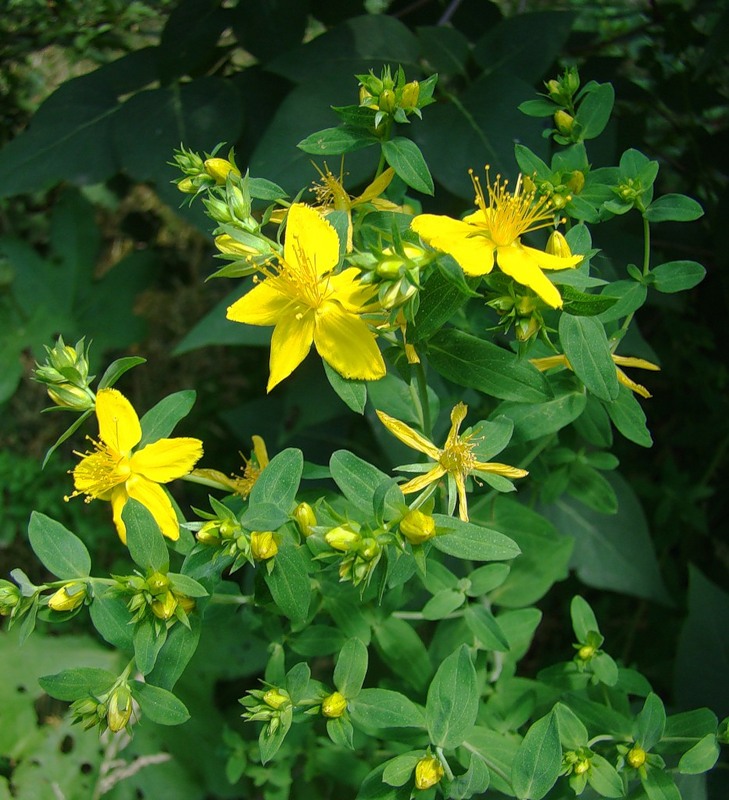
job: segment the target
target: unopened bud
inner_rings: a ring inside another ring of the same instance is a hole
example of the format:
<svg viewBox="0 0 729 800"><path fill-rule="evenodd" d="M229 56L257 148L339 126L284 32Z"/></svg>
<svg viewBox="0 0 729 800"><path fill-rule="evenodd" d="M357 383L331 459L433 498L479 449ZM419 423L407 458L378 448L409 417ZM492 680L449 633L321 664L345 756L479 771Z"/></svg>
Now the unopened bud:
<svg viewBox="0 0 729 800"><path fill-rule="evenodd" d="M525 317L516 321L515 326L515 331L516 339L521 342L527 342L539 332L540 326L539 320L533 316L531 317Z"/></svg>
<svg viewBox="0 0 729 800"><path fill-rule="evenodd" d="M178 606L187 614L191 613L196 607L196 602L194 598L189 597L185 595L177 594L176 597Z"/></svg>
<svg viewBox="0 0 729 800"><path fill-rule="evenodd" d="M563 110L558 110L554 115L554 122L556 127L560 134L566 136L570 134L573 128L574 122L574 118L567 112Z"/></svg>
<svg viewBox="0 0 729 800"><path fill-rule="evenodd" d="M567 258L572 256L572 252L566 239L562 233L556 230L551 233L546 246L546 253L563 258Z"/></svg>
<svg viewBox="0 0 729 800"><path fill-rule="evenodd" d="M420 86L418 81L413 81L406 84L402 89L401 104L404 109L409 110L416 108L419 97Z"/></svg>
<svg viewBox="0 0 729 800"><path fill-rule="evenodd" d="M220 541L220 537L219 533L220 529L220 523L216 520L210 520L204 524L200 530L196 533L196 537L199 542L206 545L217 545Z"/></svg>
<svg viewBox="0 0 729 800"><path fill-rule="evenodd" d="M187 176L177 182L177 187L180 192L194 194L198 191L191 177Z"/></svg>
<svg viewBox="0 0 729 800"><path fill-rule="evenodd" d="M161 572L155 571L146 579L147 586L148 586L151 593L156 594L161 593L169 587L169 580L167 576Z"/></svg>
<svg viewBox="0 0 729 800"><path fill-rule="evenodd" d="M399 527L400 532L407 540L410 544L417 545L424 543L435 536L436 532L435 520L432 516L424 513L417 509L409 511L401 521Z"/></svg>
<svg viewBox="0 0 729 800"><path fill-rule="evenodd" d="M209 158L204 163L204 167L207 174L215 180L217 185L221 185L225 184L228 174L232 171L235 176L240 176L240 173L229 160L219 158Z"/></svg>
<svg viewBox="0 0 729 800"><path fill-rule="evenodd" d="M562 92L560 83L557 80L553 79L547 82L546 87L549 94L550 98L556 102L562 101Z"/></svg>
<svg viewBox="0 0 729 800"><path fill-rule="evenodd" d="M589 759L582 759L577 762L573 768L573 772L578 775L581 775L589 771L591 765Z"/></svg>
<svg viewBox="0 0 729 800"><path fill-rule="evenodd" d="M376 539L369 537L362 540L359 549L359 555L365 560L370 561L377 557L381 549L379 544Z"/></svg>
<svg viewBox="0 0 729 800"><path fill-rule="evenodd" d="M291 702L289 696L276 689L269 689L263 696L263 702L267 705L276 710L278 710L285 706Z"/></svg>
<svg viewBox="0 0 729 800"><path fill-rule="evenodd" d="M278 546L271 531L263 532L251 532L251 552L255 560L266 560L275 556L278 551Z"/></svg>
<svg viewBox="0 0 729 800"><path fill-rule="evenodd" d="M328 545L334 549L344 552L347 552L354 548L361 540L361 536L357 533L343 527L337 527L327 532L324 538Z"/></svg>
<svg viewBox="0 0 729 800"><path fill-rule="evenodd" d="M596 653L596 649L590 645L584 645L580 647L577 653L577 658L584 662L590 661Z"/></svg>
<svg viewBox="0 0 729 800"><path fill-rule="evenodd" d="M347 700L340 692L336 691L325 698L324 699L321 707L322 715L332 719L341 717L347 706Z"/></svg>
<svg viewBox="0 0 729 800"><path fill-rule="evenodd" d="M368 91L366 87L361 85L359 91L359 102L360 106L370 107L374 107L374 98L372 94Z"/></svg>
<svg viewBox="0 0 729 800"><path fill-rule="evenodd" d="M19 589L16 585L4 580L0 580L0 616L7 616L11 614L13 610L19 603L21 598L21 594Z"/></svg>
<svg viewBox="0 0 729 800"><path fill-rule="evenodd" d="M51 596L48 601L48 607L55 611L62 612L71 611L79 607L83 602L86 596L86 584L79 582L71 582L62 587Z"/></svg>
<svg viewBox="0 0 729 800"><path fill-rule="evenodd" d="M178 602L173 592L168 590L158 599L154 601L151 606L152 612L156 617L162 620L168 620L172 618L176 609Z"/></svg>
<svg viewBox="0 0 729 800"><path fill-rule="evenodd" d="M646 761L647 755L646 751L642 748L635 745L627 754L626 759L629 765L634 768L637 769L644 765Z"/></svg>
<svg viewBox="0 0 729 800"><path fill-rule="evenodd" d="M307 537L313 532L313 528L317 523L316 516L312 507L307 502L301 502L295 509L293 515L299 530L302 536Z"/></svg>
<svg viewBox="0 0 729 800"><path fill-rule="evenodd" d="M434 756L425 756L418 761L415 768L415 787L419 790L426 790L439 783L444 775L444 769L438 758Z"/></svg>
<svg viewBox="0 0 729 800"><path fill-rule="evenodd" d="M570 191L575 194L579 194L584 187L585 181L585 176L583 172L579 170L575 170L566 177L565 184Z"/></svg>
<svg viewBox="0 0 729 800"><path fill-rule="evenodd" d="M380 110L386 113L391 113L395 110L396 104L396 97L394 92L390 89L385 89L379 96L378 106Z"/></svg>
<svg viewBox="0 0 729 800"><path fill-rule="evenodd" d="M108 701L107 718L108 727L113 732L119 732L127 725L131 717L132 711L132 699L130 690L125 684L116 688L112 693Z"/></svg>
<svg viewBox="0 0 729 800"><path fill-rule="evenodd" d="M55 405L63 408L67 408L79 411L84 411L95 407L95 400L88 391L70 383L48 385L47 390L48 395Z"/></svg>

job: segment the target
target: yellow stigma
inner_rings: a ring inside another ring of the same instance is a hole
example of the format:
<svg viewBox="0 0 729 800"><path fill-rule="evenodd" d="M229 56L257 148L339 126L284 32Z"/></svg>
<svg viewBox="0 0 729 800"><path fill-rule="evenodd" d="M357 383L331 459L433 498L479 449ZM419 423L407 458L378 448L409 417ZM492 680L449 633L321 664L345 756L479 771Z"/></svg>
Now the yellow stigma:
<svg viewBox="0 0 729 800"><path fill-rule="evenodd" d="M489 237L497 246L507 246L517 241L524 233L550 226L554 223L552 206L547 196L536 199L535 192L525 188L521 173L518 178L513 192L508 190L508 180L502 180L500 175L496 176L495 181L491 182L488 164L486 168L487 187L485 192L478 176L474 175L473 170L468 170L476 193L475 202L483 214Z"/></svg>
<svg viewBox="0 0 729 800"><path fill-rule="evenodd" d="M314 166L321 178L320 182L312 184L312 188L316 196L318 205L328 209L343 211L349 211L353 202L344 188L343 183L343 175L340 170L340 176L338 177L333 174L325 163L323 172L315 163Z"/></svg>
<svg viewBox="0 0 729 800"><path fill-rule="evenodd" d="M94 451L83 453L73 451L83 459L76 467L74 471L77 481L84 486L83 490L75 490L67 499L86 494L86 502L101 497L116 486L127 481L131 474L130 458L117 452L102 441L98 441L88 437L94 446Z"/></svg>
<svg viewBox="0 0 729 800"><path fill-rule="evenodd" d="M266 277L268 286L303 307L299 312L302 316L309 310L316 310L321 306L327 295L327 280L320 277L316 269L315 264L306 252L297 243L294 246L296 250L298 264L289 263L280 258L280 263L275 267L265 265L260 268Z"/></svg>

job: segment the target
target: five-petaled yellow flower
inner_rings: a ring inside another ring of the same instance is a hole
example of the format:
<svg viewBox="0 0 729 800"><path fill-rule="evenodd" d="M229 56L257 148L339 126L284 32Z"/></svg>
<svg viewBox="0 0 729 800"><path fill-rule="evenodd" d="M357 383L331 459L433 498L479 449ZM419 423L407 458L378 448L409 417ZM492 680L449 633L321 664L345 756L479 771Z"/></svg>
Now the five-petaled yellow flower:
<svg viewBox="0 0 729 800"><path fill-rule="evenodd" d="M339 241L335 230L316 210L303 204L295 204L289 209L283 255L278 266L267 266L262 269L267 278L228 308L227 317L233 321L262 326L275 326L271 343L269 391L290 374L305 358L313 344L320 355L332 368L348 379L376 380L386 375L386 368L374 335L361 315L368 312L367 303L373 298L374 289L358 282L358 269L348 268L337 274L332 273L339 260Z"/></svg>
<svg viewBox="0 0 729 800"><path fill-rule="evenodd" d="M611 354L612 359L615 364L618 382L625 386L633 392L645 398L649 398L652 396L647 388L630 379L620 367L632 367L655 371L660 371L660 367L643 359L632 357L628 357ZM572 369L570 362L564 354L531 359L531 363L542 372L554 367L561 366Z"/></svg>
<svg viewBox="0 0 729 800"><path fill-rule="evenodd" d="M559 270L576 266L582 259L581 255L557 256L521 244L520 237L527 232L554 225L554 211L547 197L536 199L533 191L525 190L520 174L513 192L507 191L508 181L501 181L498 175L494 183L489 182L487 166L487 186L488 202L479 179L470 172L476 193L475 202L479 209L468 215L461 221L445 216L428 214L416 216L410 226L432 247L452 256L467 275L480 276L491 272L496 261L501 271L534 291L545 303L554 308L562 307L561 294L541 270Z"/></svg>
<svg viewBox="0 0 729 800"><path fill-rule="evenodd" d="M500 463L479 461L474 451L478 442L472 441L473 433L459 435L460 426L466 416L468 407L460 401L451 411L451 427L443 448L439 448L429 440L406 424L378 410L376 412L380 420L395 437L411 448L425 454L436 462L435 466L424 474L412 479L400 486L404 494L417 492L446 475L454 481L457 492L460 519L468 522L468 515L466 491L466 479L469 474L482 472L500 475L511 479L524 477L529 473L525 470Z"/></svg>
<svg viewBox="0 0 729 800"><path fill-rule="evenodd" d="M269 459L267 449L264 440L259 435L252 435L253 451L250 459L240 454L244 461L243 475L237 476L233 475L228 476L215 469L201 468L193 470L190 476L189 480L222 489L226 489L238 495L244 500L248 498L252 489L264 468L268 465Z"/></svg>
<svg viewBox="0 0 729 800"><path fill-rule="evenodd" d="M100 389L96 396L96 413L99 425L99 442L94 442L95 450L81 455L82 459L73 471L75 491L71 496L86 495L86 500L97 499L111 501L114 521L121 540L126 543L126 528L121 515L125 504L130 497L143 504L152 515L164 535L173 540L179 539L179 522L170 500L159 484L167 483L189 473L203 452L202 442L194 437L163 438L134 450L141 440L142 432L138 417L131 403L116 389Z"/></svg>

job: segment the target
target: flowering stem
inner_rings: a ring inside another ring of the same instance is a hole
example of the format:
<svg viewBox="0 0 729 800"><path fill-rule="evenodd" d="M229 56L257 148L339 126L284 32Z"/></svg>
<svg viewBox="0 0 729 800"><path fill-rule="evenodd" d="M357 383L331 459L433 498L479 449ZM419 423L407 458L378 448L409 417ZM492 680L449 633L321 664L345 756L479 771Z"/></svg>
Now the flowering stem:
<svg viewBox="0 0 729 800"><path fill-rule="evenodd" d="M430 437L432 433L432 422L430 412L428 396L428 387L424 368L422 363L418 363L414 365L417 384L422 429L425 436Z"/></svg>
<svg viewBox="0 0 729 800"><path fill-rule="evenodd" d="M441 764L442 765L447 778L451 781L454 779L453 773L444 755L442 747L436 747L436 753Z"/></svg>

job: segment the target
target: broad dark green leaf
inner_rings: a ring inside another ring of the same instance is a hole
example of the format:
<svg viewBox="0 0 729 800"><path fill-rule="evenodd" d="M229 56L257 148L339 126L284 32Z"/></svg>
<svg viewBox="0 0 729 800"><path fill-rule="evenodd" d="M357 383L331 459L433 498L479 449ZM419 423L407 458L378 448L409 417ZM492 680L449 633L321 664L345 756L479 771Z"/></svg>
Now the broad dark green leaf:
<svg viewBox="0 0 729 800"><path fill-rule="evenodd" d="M471 731L475 723L478 710L479 696L476 673L468 647L464 644L442 662L431 683L428 692L426 706L426 717L430 739L433 744L449 749L460 746Z"/></svg>
<svg viewBox="0 0 729 800"><path fill-rule="evenodd" d="M715 734L707 734L695 745L690 749L684 753L679 762L678 769L681 774L699 774L707 771L713 768L719 758L720 752L720 748Z"/></svg>
<svg viewBox="0 0 729 800"><path fill-rule="evenodd" d="M569 391L557 395L554 399L539 403L521 403L510 401L503 402L495 409L494 414L503 414L514 422L514 442L526 442L555 433L568 425L580 416L585 408L586 398L583 391Z"/></svg>
<svg viewBox="0 0 729 800"><path fill-rule="evenodd" d="M420 637L412 627L404 620L391 616L375 627L375 642L382 658L391 669L417 690L424 690L428 683L432 672L432 668L427 650Z"/></svg>
<svg viewBox="0 0 729 800"><path fill-rule="evenodd" d="M330 384L336 393L349 408L356 413L363 414L367 399L367 386L366 382L360 380L346 379L328 365L326 361L322 361L326 376Z"/></svg>
<svg viewBox="0 0 729 800"><path fill-rule="evenodd" d="M293 448L288 448L275 456L263 470L254 485L250 495L250 503L253 511L257 504L271 504L287 512L294 505L303 470L303 455L300 450Z"/></svg>
<svg viewBox="0 0 729 800"><path fill-rule="evenodd" d="M124 600L120 597L107 594L103 595L97 594L90 608L90 616L94 626L103 639L116 648L124 652L133 650L133 628L131 624L131 615Z"/></svg>
<svg viewBox="0 0 729 800"><path fill-rule="evenodd" d="M435 514L437 536L432 541L433 545L439 550L455 557L469 560L482 561L491 561L508 560L517 557L520 553L520 549L512 539L497 531L455 518L440 514Z"/></svg>
<svg viewBox="0 0 729 800"><path fill-rule="evenodd" d="M554 710L547 715L538 720L528 730L514 760L511 776L514 789L518 797L527 800L541 800L550 790L558 778L562 754L557 716Z"/></svg>
<svg viewBox="0 0 729 800"><path fill-rule="evenodd" d="M358 130L344 126L333 128L328 128L309 135L298 143L297 147L306 153L313 155L340 155L355 151L376 144L379 140L375 135L366 131Z"/></svg>
<svg viewBox="0 0 729 800"><path fill-rule="evenodd" d="M282 546L275 557L273 570L265 575L265 579L274 600L283 613L293 621L302 621L307 618L312 592L307 567L307 562L299 546Z"/></svg>
<svg viewBox="0 0 729 800"><path fill-rule="evenodd" d="M140 421L143 434L139 444L140 448L150 443L169 436L179 421L189 414L195 402L196 394L195 390L184 390L173 393L162 399L146 413L142 417Z"/></svg>
<svg viewBox="0 0 729 800"><path fill-rule="evenodd" d="M62 580L89 576L91 568L91 560L88 550L81 540L60 523L37 511L32 511L28 531L29 540L35 554L49 571Z"/></svg>
<svg viewBox="0 0 729 800"><path fill-rule="evenodd" d="M603 324L593 317L578 317L563 313L559 322L559 333L561 344L574 372L591 392L601 399L609 402L617 398L619 387L615 365L612 358Z"/></svg>
<svg viewBox="0 0 729 800"><path fill-rule="evenodd" d="M167 630L163 627L160 631L152 620L144 619L135 625L133 637L135 662L138 669L144 675L149 674L155 665L157 657L166 639Z"/></svg>
<svg viewBox="0 0 729 800"><path fill-rule="evenodd" d="M48 695L57 699L69 702L85 697L101 695L112 686L116 679L115 675L107 670L96 668L79 668L65 670L54 675L50 675L39 678L39 684Z"/></svg>
<svg viewBox="0 0 729 800"><path fill-rule="evenodd" d="M468 40L461 31L455 27L443 25L417 27L417 34L424 52L427 53L428 62L437 73L448 75L465 75L465 67L470 55L470 48Z"/></svg>
<svg viewBox="0 0 729 800"><path fill-rule="evenodd" d="M682 800L681 795L670 773L664 771L659 768L654 768L646 771L640 774L640 778L643 789L649 800Z"/></svg>
<svg viewBox="0 0 729 800"><path fill-rule="evenodd" d="M122 513L122 519L126 525L127 535L127 544L130 555L136 564L146 570L166 572L169 566L169 553L163 536L155 520L147 508L137 501L130 498L124 506Z"/></svg>
<svg viewBox="0 0 729 800"><path fill-rule="evenodd" d="M433 180L420 148L410 139L398 136L382 143L382 148L386 161L395 171L396 175L402 179L407 185L420 192L430 195L434 193Z"/></svg>
<svg viewBox="0 0 729 800"><path fill-rule="evenodd" d="M476 389L487 395L506 400L537 403L549 399L550 392L544 377L526 360L521 360L514 354L492 343L455 329L445 329L434 335L428 343L428 354L430 363L441 375L459 385Z"/></svg>
<svg viewBox="0 0 729 800"><path fill-rule="evenodd" d="M339 655L333 674L333 682L337 690L349 700L357 696L361 690L367 670L368 662L368 653L367 648L359 639L351 638L344 644Z"/></svg>
<svg viewBox="0 0 729 800"><path fill-rule="evenodd" d="M330 460L330 466L332 477L346 498L362 510L371 512L374 506L375 494L378 488L392 479L370 464L346 450L339 450L334 453ZM399 513L399 507L389 503L388 508L394 514Z"/></svg>
<svg viewBox="0 0 729 800"><path fill-rule="evenodd" d="M143 715L153 722L163 725L178 725L184 723L191 717L183 702L169 691L158 686L134 680L131 684L132 694L139 704Z"/></svg>
<svg viewBox="0 0 729 800"><path fill-rule="evenodd" d="M586 94L580 102L575 119L581 126L580 134L582 139L590 139L595 138L603 132L611 115L615 99L615 93L611 84L607 83L597 86Z"/></svg>
<svg viewBox="0 0 729 800"><path fill-rule="evenodd" d="M466 608L464 617L468 627L480 643L482 649L490 651L509 652L509 642L491 611L482 605L471 604Z"/></svg>
<svg viewBox="0 0 729 800"><path fill-rule="evenodd" d="M633 392L626 387L621 385L617 399L613 402L604 405L612 422L620 433L628 439L643 447L651 447L653 443L652 437L646 425L646 416L639 402Z"/></svg>
<svg viewBox="0 0 729 800"><path fill-rule="evenodd" d="M352 720L355 725L367 728L380 728L425 727L425 721L421 712L415 704L404 695L395 691L384 689L373 688L362 690L356 699L349 704L349 710Z"/></svg>
<svg viewBox="0 0 729 800"><path fill-rule="evenodd" d="M177 623L170 628L165 643L159 653L154 667L147 677L149 682L164 689L171 690L180 678L197 649L200 637L201 627L199 613L189 615L190 627Z"/></svg>
<svg viewBox="0 0 729 800"><path fill-rule="evenodd" d="M666 721L666 715L663 703L656 694L650 693L646 699L642 709L636 718L633 733L635 740L644 750L649 751L660 741L664 733Z"/></svg>
<svg viewBox="0 0 729 800"><path fill-rule="evenodd" d="M655 267L651 272L654 279L653 287L664 293L673 293L688 290L699 284L704 278L706 271L702 265L693 261L680 260L668 262Z"/></svg>
<svg viewBox="0 0 729 800"><path fill-rule="evenodd" d="M680 194L667 194L658 198L649 205L644 214L645 218L651 222L680 221L692 221L701 217L704 213L700 204L691 198Z"/></svg>

